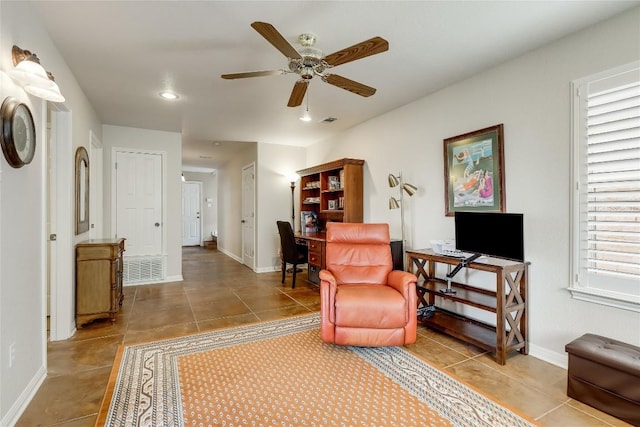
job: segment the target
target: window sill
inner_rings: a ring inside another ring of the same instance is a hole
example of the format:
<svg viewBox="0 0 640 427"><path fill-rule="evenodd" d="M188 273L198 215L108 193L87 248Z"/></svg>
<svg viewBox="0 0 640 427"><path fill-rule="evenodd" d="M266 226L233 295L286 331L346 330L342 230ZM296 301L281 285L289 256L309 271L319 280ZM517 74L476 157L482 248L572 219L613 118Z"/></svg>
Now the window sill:
<svg viewBox="0 0 640 427"><path fill-rule="evenodd" d="M570 293L574 299L622 309L636 312L640 312L640 296L606 291L594 288L577 288L569 288Z"/></svg>

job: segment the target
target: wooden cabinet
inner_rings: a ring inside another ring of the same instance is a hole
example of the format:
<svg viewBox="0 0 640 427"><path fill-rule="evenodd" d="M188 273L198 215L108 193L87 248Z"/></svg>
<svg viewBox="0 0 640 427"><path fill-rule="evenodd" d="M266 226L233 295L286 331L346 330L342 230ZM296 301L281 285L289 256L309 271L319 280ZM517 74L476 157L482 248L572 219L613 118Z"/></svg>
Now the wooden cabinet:
<svg viewBox="0 0 640 427"><path fill-rule="evenodd" d="M319 284L319 273L321 269L325 268L325 254L326 242L324 238L311 238L307 240L308 256L308 280L315 284Z"/></svg>
<svg viewBox="0 0 640 427"><path fill-rule="evenodd" d="M528 264L526 263L491 257L482 257L468 264L466 268L495 274L495 285L494 289L451 282L451 288L456 293L446 293L442 291L448 287L448 282L436 277L436 264L442 264L453 267L459 263L460 259L437 254L432 249L407 251L407 269L417 275L419 280L417 289L418 293L419 307L433 307L436 311L429 311L418 319L426 326L453 336L496 354L496 361L502 365L506 364L506 354L516 350L523 354L528 354L527 327L527 298ZM437 307L445 300L452 301L484 311L495 314L495 325Z"/></svg>
<svg viewBox="0 0 640 427"><path fill-rule="evenodd" d="M116 315L122 305L123 299L122 281L123 277L122 271L123 267L124 238L118 239L97 239L81 242L76 245L76 325L79 329L85 324L96 319L105 318L110 318L113 323L116 319Z"/></svg>
<svg viewBox="0 0 640 427"><path fill-rule="evenodd" d="M317 231L322 231L327 221L350 222L363 222L363 168L364 160L345 158L297 171L300 178L300 212L311 211L317 213L320 229ZM304 224L301 224L301 231L305 231Z"/></svg>

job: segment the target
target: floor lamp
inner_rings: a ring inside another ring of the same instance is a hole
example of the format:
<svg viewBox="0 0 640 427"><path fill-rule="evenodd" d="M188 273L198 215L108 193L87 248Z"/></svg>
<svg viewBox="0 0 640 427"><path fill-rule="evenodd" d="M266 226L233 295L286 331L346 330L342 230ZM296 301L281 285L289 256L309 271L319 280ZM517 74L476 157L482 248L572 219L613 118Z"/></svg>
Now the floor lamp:
<svg viewBox="0 0 640 427"><path fill-rule="evenodd" d="M295 194L296 182L299 177L296 173L289 176L291 191L291 207L292 211L291 215L291 223L292 229L295 233ZM295 272L301 272L302 270L298 267ZM292 267L286 270L291 273Z"/></svg>
<svg viewBox="0 0 640 427"><path fill-rule="evenodd" d="M403 200L405 191L410 198L418 189L417 187L411 184L403 182L401 171L397 176L389 173L388 178L389 188L399 187L400 194L399 198L391 197L389 200L389 209L395 209L400 208L401 214L401 226L403 250L406 250L405 243L406 242L405 235L404 206Z"/></svg>
<svg viewBox="0 0 640 427"><path fill-rule="evenodd" d="M291 210L292 208L291 215L292 220L291 223L292 228L295 232L295 194L296 182L299 178L297 174L293 174L289 176L291 191Z"/></svg>

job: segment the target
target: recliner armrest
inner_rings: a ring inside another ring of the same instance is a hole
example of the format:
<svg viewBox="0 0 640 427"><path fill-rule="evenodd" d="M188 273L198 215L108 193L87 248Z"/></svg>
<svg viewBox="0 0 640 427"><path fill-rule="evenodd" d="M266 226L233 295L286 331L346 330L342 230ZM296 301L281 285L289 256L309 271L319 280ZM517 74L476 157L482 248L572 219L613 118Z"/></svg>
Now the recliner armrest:
<svg viewBox="0 0 640 427"><path fill-rule="evenodd" d="M415 274L404 271L398 270L394 270L389 273L388 278L388 285L392 287L402 294L408 300L408 293L411 286L415 287L417 280L417 278Z"/></svg>

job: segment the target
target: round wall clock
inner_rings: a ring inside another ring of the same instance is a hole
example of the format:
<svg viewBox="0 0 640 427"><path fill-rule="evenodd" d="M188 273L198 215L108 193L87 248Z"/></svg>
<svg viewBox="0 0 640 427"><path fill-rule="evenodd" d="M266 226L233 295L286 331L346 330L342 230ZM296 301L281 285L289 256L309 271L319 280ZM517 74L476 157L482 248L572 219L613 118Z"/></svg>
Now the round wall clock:
<svg viewBox="0 0 640 427"><path fill-rule="evenodd" d="M35 153L36 143L36 136L34 123L32 115L27 105L11 97L9 97L4 100L0 109L0 122L1 126L0 141L5 158L10 165L15 168L19 168L30 163L33 159Z"/></svg>

